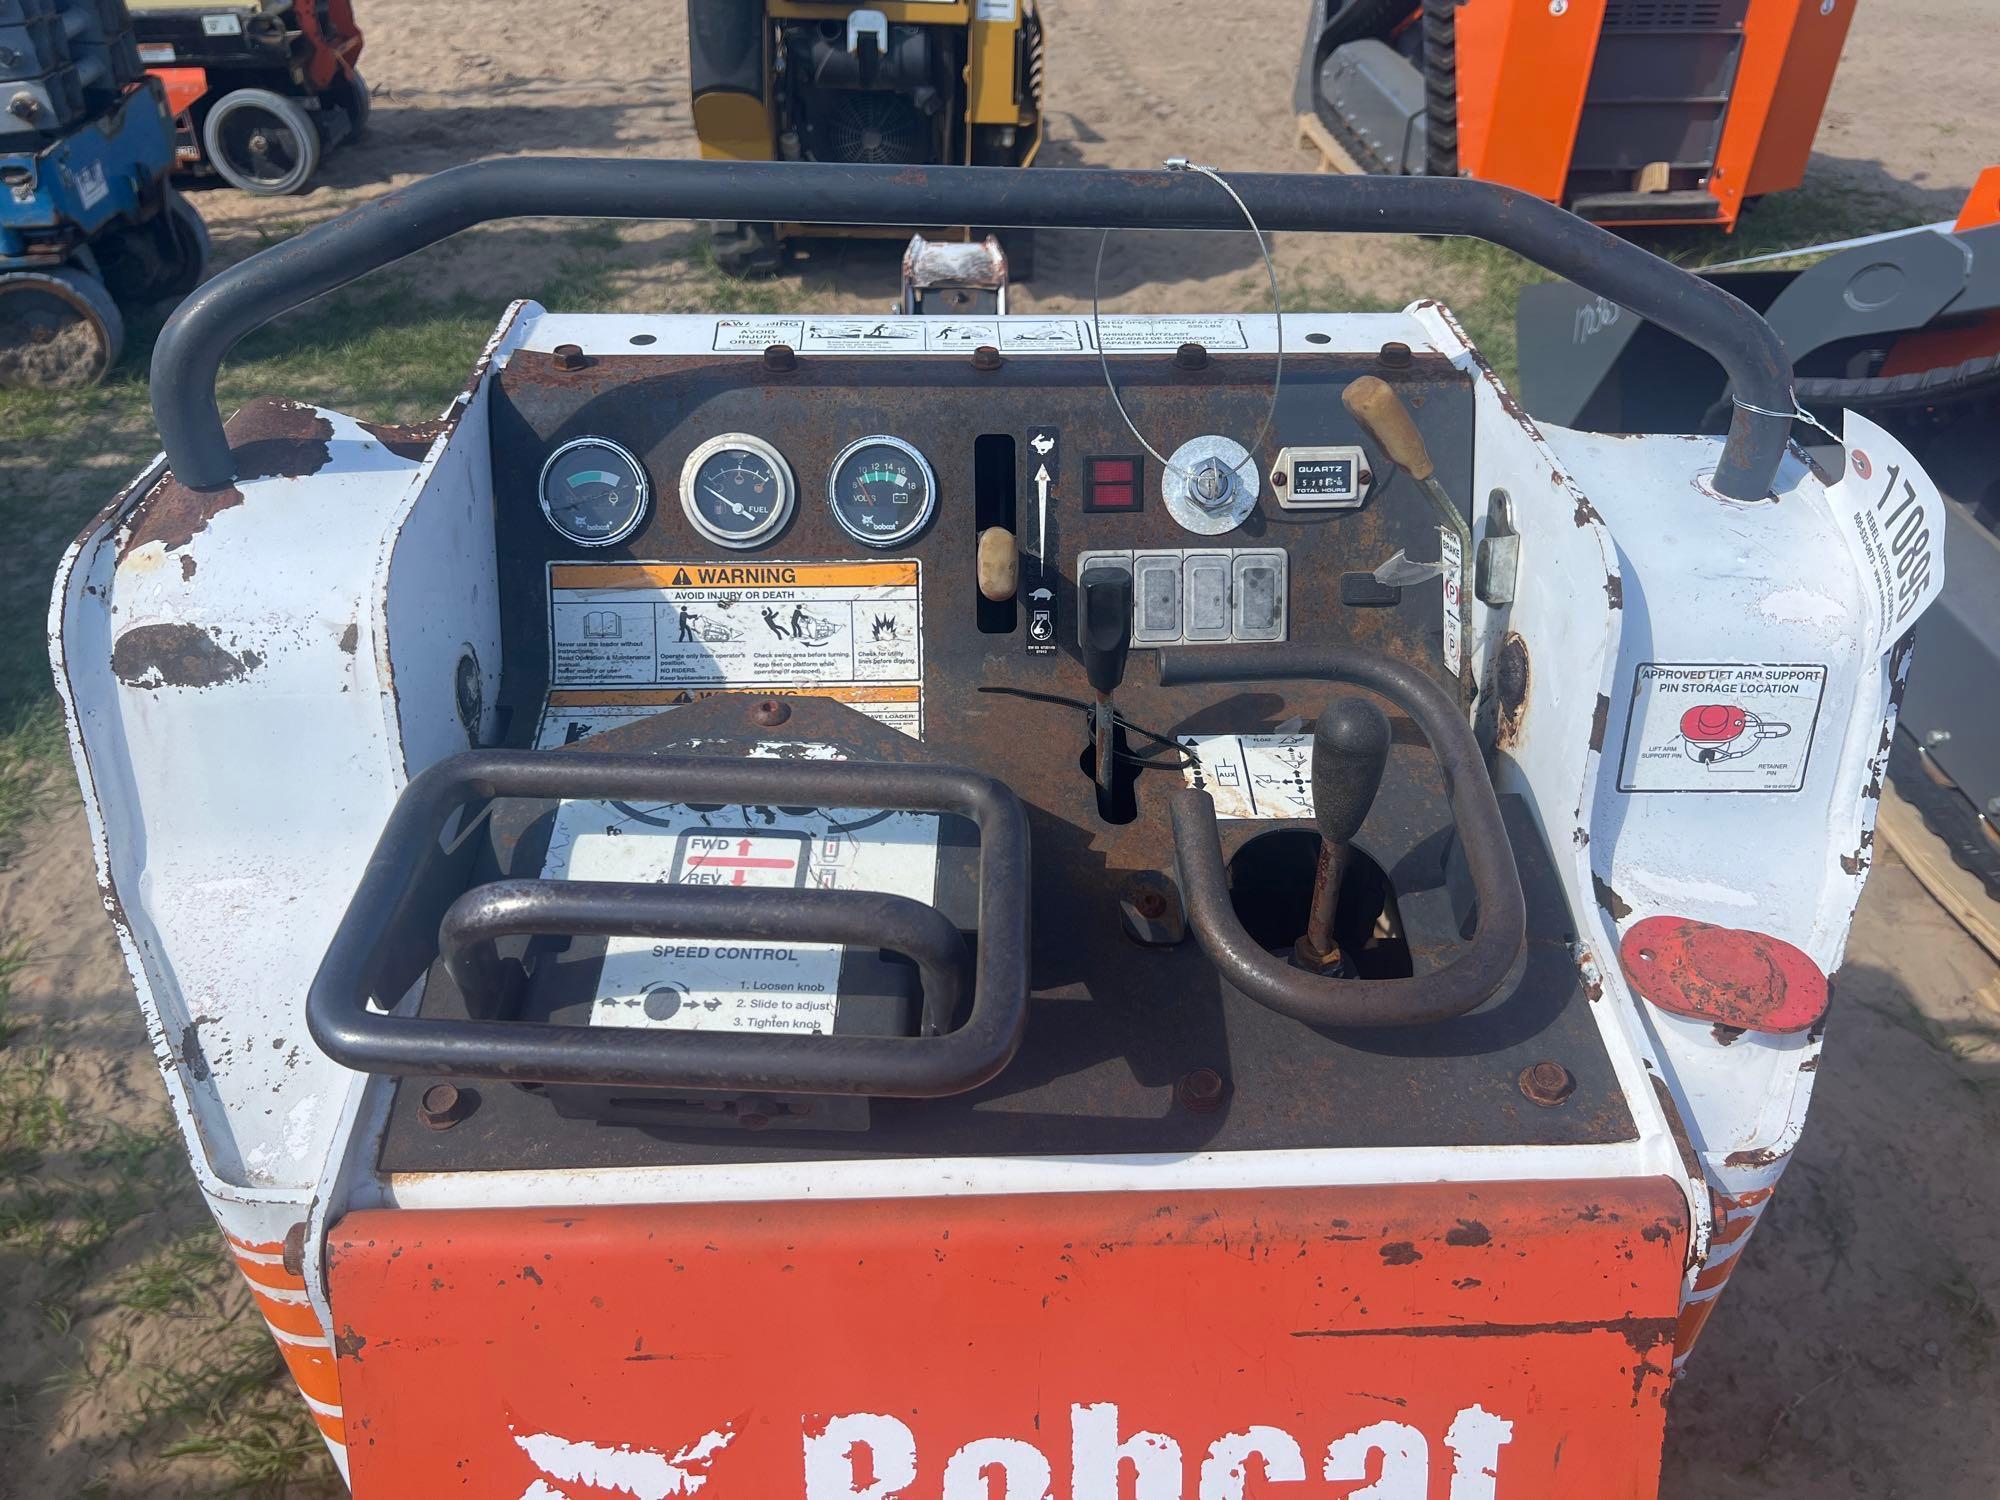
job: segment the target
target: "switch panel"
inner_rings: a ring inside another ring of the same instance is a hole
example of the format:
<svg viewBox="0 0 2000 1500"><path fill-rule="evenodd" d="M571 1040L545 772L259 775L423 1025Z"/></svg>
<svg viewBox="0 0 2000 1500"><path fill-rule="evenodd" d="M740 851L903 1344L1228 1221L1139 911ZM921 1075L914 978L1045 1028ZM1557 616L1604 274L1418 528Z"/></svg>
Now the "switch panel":
<svg viewBox="0 0 2000 1500"><path fill-rule="evenodd" d="M1287 638L1288 555L1282 548L1208 549L1120 551L1100 550L1080 552L1076 564L1078 578L1093 564L1108 563L1131 569L1134 581L1133 645L1145 647L1184 643L1281 642Z"/></svg>

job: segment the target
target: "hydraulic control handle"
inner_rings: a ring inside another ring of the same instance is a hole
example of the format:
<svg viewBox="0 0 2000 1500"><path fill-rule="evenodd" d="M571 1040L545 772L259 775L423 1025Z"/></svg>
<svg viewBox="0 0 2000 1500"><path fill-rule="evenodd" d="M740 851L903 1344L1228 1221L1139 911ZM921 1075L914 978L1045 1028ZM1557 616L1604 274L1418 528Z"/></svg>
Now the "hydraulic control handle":
<svg viewBox="0 0 2000 1500"><path fill-rule="evenodd" d="M1771 326L1740 299L1612 233L1518 189L1472 179L1231 173L1228 196L1191 173L779 162L766 163L520 157L469 163L412 183L249 257L215 277L182 301L156 341L150 385L156 419L174 478L192 490L216 490L232 484L238 469L215 402L221 362L239 339L285 312L478 223L518 217L583 217L865 224L1240 230L1245 211L1266 231L1468 235L1504 246L1705 350L1724 367L1738 401L1715 473L1715 489L1731 499L1761 500L1770 490L1787 447L1795 408L1790 361Z"/></svg>
<svg viewBox="0 0 2000 1500"><path fill-rule="evenodd" d="M1234 911L1213 800L1205 791L1182 789L1169 804L1187 918L1207 956L1226 980L1258 1003L1309 1024L1324 1027L1401 1027L1439 1023L1469 1012L1501 991L1526 943L1526 911L1519 875L1495 794L1476 741L1453 699L1424 673L1371 650L1337 647L1237 646L1225 649L1163 650L1159 657L1160 685L1302 679L1348 683L1374 690L1408 714L1427 738L1445 779L1457 835L1475 890L1478 914L1475 935L1457 957L1436 972L1406 978L1361 980L1314 972L1269 953L1251 937Z"/></svg>
<svg viewBox="0 0 2000 1500"><path fill-rule="evenodd" d="M1092 708L1093 767L1096 783L1102 792L1109 792L1114 785L1115 709L1112 696L1124 678L1132 637L1133 581L1130 569L1113 565L1095 564L1085 569L1079 580L1080 649L1087 678L1095 693Z"/></svg>
<svg viewBox="0 0 2000 1500"><path fill-rule="evenodd" d="M1385 771L1393 735L1386 716L1372 701L1348 695L1329 704L1316 720L1311 753L1313 811L1320 839L1306 929L1294 947L1294 962L1321 974L1345 972L1336 934L1336 919L1353 840L1364 823Z"/></svg>
<svg viewBox="0 0 2000 1500"><path fill-rule="evenodd" d="M361 1071L636 1088L941 1097L975 1088L1000 1072L1017 1051L1025 1025L1028 984L1028 828L1024 809L1004 783L968 770L941 765L485 750L449 756L411 780L394 808L307 995L306 1015L313 1040L334 1060ZM446 831L472 828L494 799L797 805L951 814L971 820L978 830L977 958L948 919L921 902L883 893L506 880L464 889L452 881ZM903 953L917 963L925 991L919 1036L757 1034L554 1025L493 1018L522 971L497 951L500 939L529 933L733 938L860 945ZM473 1020L402 1014L396 1008L437 956L465 993ZM969 982L972 1000L961 1022L951 1027Z"/></svg>
<svg viewBox="0 0 2000 1500"><path fill-rule="evenodd" d="M1312 794L1315 822L1323 843L1346 845L1358 834L1380 786L1391 747L1391 727L1385 714L1369 699L1348 695L1333 701L1316 720L1311 750Z"/></svg>

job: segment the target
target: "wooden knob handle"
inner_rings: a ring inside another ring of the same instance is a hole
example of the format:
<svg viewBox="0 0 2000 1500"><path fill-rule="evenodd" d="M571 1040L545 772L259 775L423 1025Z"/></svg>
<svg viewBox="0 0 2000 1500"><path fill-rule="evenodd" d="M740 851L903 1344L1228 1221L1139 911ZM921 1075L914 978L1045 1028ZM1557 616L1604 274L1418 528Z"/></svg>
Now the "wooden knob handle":
<svg viewBox="0 0 2000 1500"><path fill-rule="evenodd" d="M1362 376L1348 385L1342 395L1342 404L1393 462L1406 469L1420 483L1433 475L1434 467L1422 437L1409 410L1393 389L1377 376Z"/></svg>
<svg viewBox="0 0 2000 1500"><path fill-rule="evenodd" d="M977 578L981 594L990 601L998 603L1014 598L1018 590L1019 558L1014 533L1009 529L995 526L983 530L978 537Z"/></svg>

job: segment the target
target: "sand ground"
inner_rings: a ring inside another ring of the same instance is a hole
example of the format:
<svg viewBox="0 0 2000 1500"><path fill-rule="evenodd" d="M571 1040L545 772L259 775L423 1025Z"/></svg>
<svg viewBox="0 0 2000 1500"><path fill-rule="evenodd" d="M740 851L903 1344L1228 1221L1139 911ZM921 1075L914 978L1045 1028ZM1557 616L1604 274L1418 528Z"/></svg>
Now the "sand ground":
<svg viewBox="0 0 2000 1500"><path fill-rule="evenodd" d="M1993 969L1891 856L1875 870L1844 968L1811 1125L1785 1183L1674 1399L1663 1493L1679 1500L1843 1495L1978 1500L2000 1493L2000 1329L2000 1205L1993 1162L2000 1143L2000 1016ZM552 15L538 0L471 0L455 6L360 0L377 108L369 140L333 156L310 196L273 202L213 189L196 195L224 260L413 177L496 152L692 155L681 7L624 0L579 0ZM1050 27L1050 157L1062 165L1141 166L1176 153L1235 169L1296 169L1289 95L1304 6L1296 0L1043 0ZM1862 0L1811 169L1816 190L1890 200L1930 218L1949 214L1987 157L2000 94L1991 0ZM37 959L16 986L25 1011L62 1029L64 1094L105 1121L158 1131L166 1105L93 882L81 812L65 799L0 875L0 932L29 939ZM0 1312L8 1381L71 1380L42 1430L10 1435L0 1494L41 1497L80 1493L90 1475L111 1475L103 1494L213 1494L218 1481L184 1465L161 1473L119 1437L110 1395L64 1363L71 1335L36 1316L32 1286ZM1124 235L1107 278L1108 307L1214 310L1256 297L1254 252L1240 236L1201 239ZM1290 238L1278 246L1288 283L1392 299L1454 288L1413 285L1413 260L1393 242ZM422 263L439 291L473 291L502 306L535 228L495 228ZM828 250L804 269L807 293L829 305L881 305L893 295L893 252L866 247ZM1074 308L1088 297L1094 236L1050 240L1024 304ZM191 1191L164 1202L142 1234L172 1238L205 1222ZM630 305L664 305L678 283L666 256L656 281L633 271ZM686 231L657 230L666 249Z"/></svg>

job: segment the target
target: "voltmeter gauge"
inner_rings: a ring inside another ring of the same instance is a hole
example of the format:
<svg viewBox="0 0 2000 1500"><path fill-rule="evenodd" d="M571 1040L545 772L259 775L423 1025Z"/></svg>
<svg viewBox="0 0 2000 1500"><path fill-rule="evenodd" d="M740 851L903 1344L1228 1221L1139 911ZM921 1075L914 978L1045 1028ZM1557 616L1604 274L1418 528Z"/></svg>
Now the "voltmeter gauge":
<svg viewBox="0 0 2000 1500"><path fill-rule="evenodd" d="M836 522L852 537L870 547L887 548L913 537L928 521L937 503L934 472L922 454L910 443L892 436L875 435L852 442L834 460L828 480L829 499Z"/></svg>
<svg viewBox="0 0 2000 1500"><path fill-rule="evenodd" d="M552 453L542 469L539 481L539 501L550 526L579 547L603 547L623 541L637 530L644 519L649 497L649 482L644 469L627 449L603 437L583 437L564 443Z"/></svg>
<svg viewBox="0 0 2000 1500"><path fill-rule="evenodd" d="M739 549L757 547L781 531L794 510L796 490L793 474L782 455L771 445L749 434L729 433L708 440L691 451L680 473L680 495L683 512L697 532L721 546Z"/></svg>

